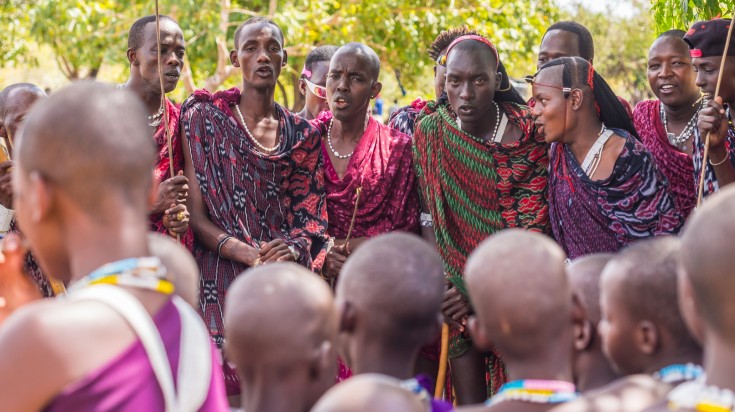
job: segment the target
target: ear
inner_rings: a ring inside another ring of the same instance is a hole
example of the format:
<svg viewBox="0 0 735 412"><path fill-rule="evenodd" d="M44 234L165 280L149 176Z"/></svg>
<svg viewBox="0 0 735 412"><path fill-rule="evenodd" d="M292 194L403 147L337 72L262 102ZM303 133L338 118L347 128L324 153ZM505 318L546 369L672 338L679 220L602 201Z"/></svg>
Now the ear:
<svg viewBox="0 0 735 412"><path fill-rule="evenodd" d="M652 321L644 320L638 323L634 337L634 340L638 350L646 355L650 356L656 353L660 345L661 336L657 326Z"/></svg>
<svg viewBox="0 0 735 412"><path fill-rule="evenodd" d="M234 49L233 48L230 52L230 60L231 64L235 67L240 67L237 57L237 51Z"/></svg>
<svg viewBox="0 0 735 412"><path fill-rule="evenodd" d="M496 92L500 90L501 86L502 79L502 75L500 72L496 72L495 75L495 90Z"/></svg>
<svg viewBox="0 0 735 412"><path fill-rule="evenodd" d="M573 340L574 349L577 351L585 351L591 346L594 329L591 322L587 319L586 310L582 304L576 292L572 297L572 313L571 311L574 335Z"/></svg>
<svg viewBox="0 0 735 412"><path fill-rule="evenodd" d="M28 194L28 203L31 210L31 219L33 223L38 223L45 219L50 213L54 202L53 199L53 190L38 172L33 171L28 177L29 185L26 191Z"/></svg>
<svg viewBox="0 0 735 412"><path fill-rule="evenodd" d="M569 99L571 103L572 110L579 110L582 106L582 104L584 100L584 93L579 89L573 89L571 92Z"/></svg>
<svg viewBox="0 0 735 412"><path fill-rule="evenodd" d="M485 330L480 324L475 315L471 315L468 320L468 326L469 332L473 342L474 346L481 351L486 351L491 349L493 345L490 339L487 335Z"/></svg>
<svg viewBox="0 0 735 412"><path fill-rule="evenodd" d="M298 86L299 90L302 95L306 96L306 89L307 87L305 81L301 78L299 78L298 82Z"/></svg>
<svg viewBox="0 0 735 412"><path fill-rule="evenodd" d="M288 62L288 54L286 50L284 48L283 53L283 57L284 55L282 62L282 67L283 67L287 66Z"/></svg>
<svg viewBox="0 0 735 412"><path fill-rule="evenodd" d="M338 308L338 315L339 319L338 332L351 334L354 330L356 325L356 311L354 306L348 301L344 301Z"/></svg>
<svg viewBox="0 0 735 412"><path fill-rule="evenodd" d="M371 90L371 99L375 99L382 89L382 83L377 81L373 83Z"/></svg>
<svg viewBox="0 0 735 412"><path fill-rule="evenodd" d="M136 66L138 65L136 53L136 51L130 48L128 48L126 53L129 64Z"/></svg>
<svg viewBox="0 0 735 412"><path fill-rule="evenodd" d="M319 346L315 348L313 353L310 370L310 375L312 379L317 380L323 373L327 373L334 376L337 372L336 370L332 371L329 370L334 363L333 343L328 340L324 340Z"/></svg>

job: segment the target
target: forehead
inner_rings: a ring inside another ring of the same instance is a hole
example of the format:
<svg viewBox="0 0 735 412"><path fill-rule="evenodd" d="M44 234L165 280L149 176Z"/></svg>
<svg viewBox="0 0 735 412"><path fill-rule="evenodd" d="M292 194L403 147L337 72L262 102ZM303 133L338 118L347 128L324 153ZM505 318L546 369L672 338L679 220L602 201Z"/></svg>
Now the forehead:
<svg viewBox="0 0 735 412"><path fill-rule="evenodd" d="M5 104L5 113L15 113L27 110L41 95L33 91L25 89L18 89L11 91L7 97Z"/></svg>
<svg viewBox="0 0 735 412"><path fill-rule="evenodd" d="M562 75L563 65L559 65L557 66L553 66L539 71L534 80L533 84L532 84L534 88L539 87L544 87L543 84L544 84L562 87Z"/></svg>
<svg viewBox="0 0 735 412"><path fill-rule="evenodd" d="M705 65L718 67L720 66L722 57L718 56L712 56L708 57L704 57L694 58L692 60L692 64L696 66L705 66Z"/></svg>
<svg viewBox="0 0 735 412"><path fill-rule="evenodd" d="M334 54L329 64L329 70L346 70L363 73L368 73L370 62L367 55L359 49L343 49Z"/></svg>
<svg viewBox="0 0 735 412"><path fill-rule="evenodd" d="M658 39L654 42L649 50L649 59L671 56L683 57L688 59L690 58L688 45L681 39L673 37L663 37Z"/></svg>
<svg viewBox="0 0 735 412"><path fill-rule="evenodd" d="M580 54L579 45L579 38L576 33L563 30L552 30L547 32L542 41L539 53L548 53L563 54L567 56L577 56Z"/></svg>
<svg viewBox="0 0 735 412"><path fill-rule="evenodd" d="M495 67L496 62L489 48L477 48L472 50L453 49L451 53L447 58L446 67L447 74L469 73L474 74L480 74L480 73L493 75L496 72Z"/></svg>
<svg viewBox="0 0 735 412"><path fill-rule="evenodd" d="M281 44L283 41L277 27L267 22L260 22L243 26L240 31L238 40L240 44L252 41L266 41L266 42L274 40Z"/></svg>
<svg viewBox="0 0 735 412"><path fill-rule="evenodd" d="M184 41L182 29L176 23L168 19L160 19L160 25L161 39L162 41L168 38L174 38L175 40ZM143 30L145 43L146 44L157 43L156 32L156 23L155 21L147 23Z"/></svg>
<svg viewBox="0 0 735 412"><path fill-rule="evenodd" d="M316 84L324 84L325 82L326 76L329 70L330 64L328 61L321 61L315 62L312 66L312 75L310 81Z"/></svg>

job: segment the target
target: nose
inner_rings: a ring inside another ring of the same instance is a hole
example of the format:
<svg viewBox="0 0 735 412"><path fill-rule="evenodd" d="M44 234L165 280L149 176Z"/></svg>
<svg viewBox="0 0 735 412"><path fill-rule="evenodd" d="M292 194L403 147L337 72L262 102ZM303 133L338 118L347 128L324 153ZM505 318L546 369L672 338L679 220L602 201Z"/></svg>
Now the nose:
<svg viewBox="0 0 735 412"><path fill-rule="evenodd" d="M461 100L468 101L472 100L473 99L475 95L474 88L472 87L471 82L464 82L461 87L459 96Z"/></svg>
<svg viewBox="0 0 735 412"><path fill-rule="evenodd" d="M695 82L696 86L700 88L700 89L705 87L707 83L705 79L705 75L704 70L701 70L697 71L696 81Z"/></svg>
<svg viewBox="0 0 735 412"><path fill-rule="evenodd" d="M542 111L540 107L540 103L537 101L536 101L531 111L532 117L535 119L541 116Z"/></svg>
<svg viewBox="0 0 735 412"><path fill-rule="evenodd" d="M673 73L671 69L671 65L668 63L663 63L660 70L657 77L664 78L670 77L674 74Z"/></svg>
<svg viewBox="0 0 735 412"><path fill-rule="evenodd" d="M179 56L175 51L170 52L167 57L169 57L165 60L165 64L170 66L177 67L182 67L184 63L183 60L183 56L181 59Z"/></svg>
<svg viewBox="0 0 735 412"><path fill-rule="evenodd" d="M259 53L256 61L259 63L266 63L270 62L270 58L266 49L264 48L259 50Z"/></svg>
<svg viewBox="0 0 735 412"><path fill-rule="evenodd" d="M337 90L341 92L349 92L349 81L348 83L349 76L340 76L340 77L337 84Z"/></svg>

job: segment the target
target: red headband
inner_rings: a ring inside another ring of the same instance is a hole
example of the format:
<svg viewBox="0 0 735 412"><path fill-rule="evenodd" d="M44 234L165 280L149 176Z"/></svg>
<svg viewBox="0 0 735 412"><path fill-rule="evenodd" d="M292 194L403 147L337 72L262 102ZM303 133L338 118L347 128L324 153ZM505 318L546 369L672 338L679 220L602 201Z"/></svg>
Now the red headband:
<svg viewBox="0 0 735 412"><path fill-rule="evenodd" d="M482 36L478 35L464 35L456 39L448 46L446 54L448 62L448 57L450 52L454 46L461 42L468 40L474 40L485 44L490 47L496 59L496 72L499 67L499 56L496 48L489 40Z"/></svg>

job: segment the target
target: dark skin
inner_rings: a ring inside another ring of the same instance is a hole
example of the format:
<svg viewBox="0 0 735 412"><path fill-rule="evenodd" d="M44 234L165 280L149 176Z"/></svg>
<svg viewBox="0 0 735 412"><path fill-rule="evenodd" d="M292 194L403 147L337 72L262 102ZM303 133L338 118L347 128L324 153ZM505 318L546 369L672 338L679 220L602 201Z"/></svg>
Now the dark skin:
<svg viewBox="0 0 735 412"><path fill-rule="evenodd" d="M299 89L301 94L305 96L305 105L302 111L298 115L308 120L314 120L322 111L329 110L328 101L312 93L303 79L299 79ZM326 87L326 79L329 68L329 61L321 61L313 64L312 67L310 81L318 86Z"/></svg>
<svg viewBox="0 0 735 412"><path fill-rule="evenodd" d="M274 103L274 93L277 79L281 69L286 63L286 53L282 46L283 39L275 26L265 23L257 23L243 27L237 43L238 49L232 50L230 55L233 65L241 69L242 79L241 110L255 139L265 146L273 146L278 136L278 123ZM220 240L224 239L228 234L210 221L195 174L187 137L182 139L185 162L185 174L189 180L191 189L187 205L191 213L192 228L200 241L211 250L216 251ZM294 261L295 257L283 239L274 239L267 242L262 241L259 248L253 247L233 237L225 243L221 249L222 257L251 266L258 264L280 261ZM251 122L255 117L261 120Z"/></svg>
<svg viewBox="0 0 735 412"><path fill-rule="evenodd" d="M537 70L546 63L554 59L561 57L567 57L580 56L579 43L579 37L574 33L562 30L551 30L545 34L540 47L537 62Z"/></svg>
<svg viewBox="0 0 735 412"><path fill-rule="evenodd" d="M669 133L673 133L678 136L684 129L689 121L697 112L701 95L696 84L696 74L692 67L688 46L681 39L670 37L663 37L655 41L649 50L647 75L651 89L663 105L667 120ZM684 152L691 155L693 138L687 142Z"/></svg>
<svg viewBox="0 0 735 412"><path fill-rule="evenodd" d="M155 21L146 25L143 31L143 44L137 49L128 48L127 55L130 65L130 76L124 87L139 96L147 107L150 116L159 112L162 98L158 63L158 49L156 28ZM179 171L177 175L163 181L158 186L158 195L150 213L155 214L164 213L164 224L171 236L182 235L188 230L189 222L189 214L185 205L188 194L188 179L183 175L183 171ZM161 52L161 60L163 67L164 90L167 94L176 88L184 62L186 47L182 31L175 22L163 18L160 22ZM158 127L152 127L154 134Z"/></svg>
<svg viewBox="0 0 735 412"><path fill-rule="evenodd" d="M371 99L375 98L382 88L382 84L378 81L378 74L371 70L369 61L365 55L357 52L368 53L364 46L346 46L337 51L330 62L326 83L327 91L327 101L334 117L332 122L330 134L332 145L337 152L341 154L353 153L365 131L367 114ZM345 239L335 239L335 245L327 255L323 274L330 279L338 275L346 259L366 238L354 238L345 243ZM350 159L341 159L328 150L329 158L339 178L343 178L347 171Z"/></svg>
<svg viewBox="0 0 735 412"><path fill-rule="evenodd" d="M730 161L723 161L728 155L727 150L724 143L728 128L728 120L725 107L732 107L735 102L735 75L733 69L735 65L735 57L727 57L727 59L718 96L714 97L722 57L702 57L692 59L694 69L697 74L696 83L701 90L706 99L710 99L708 105L700 111L697 124L701 135L706 136L709 132L709 158L712 163L719 165L713 166L720 188L735 181L735 170Z"/></svg>
<svg viewBox="0 0 735 412"><path fill-rule="evenodd" d="M539 72L533 84L533 94L536 104L532 110L532 114L536 119L536 126L547 142L560 142L568 145L577 160L581 164L594 143L597 139L603 124L597 115L591 93L577 88L573 89L569 97L565 98L562 92L562 65L545 69ZM590 178L594 181L601 181L610 177L612 173L616 162L625 144L625 138L614 134L604 145L599 165Z"/></svg>

